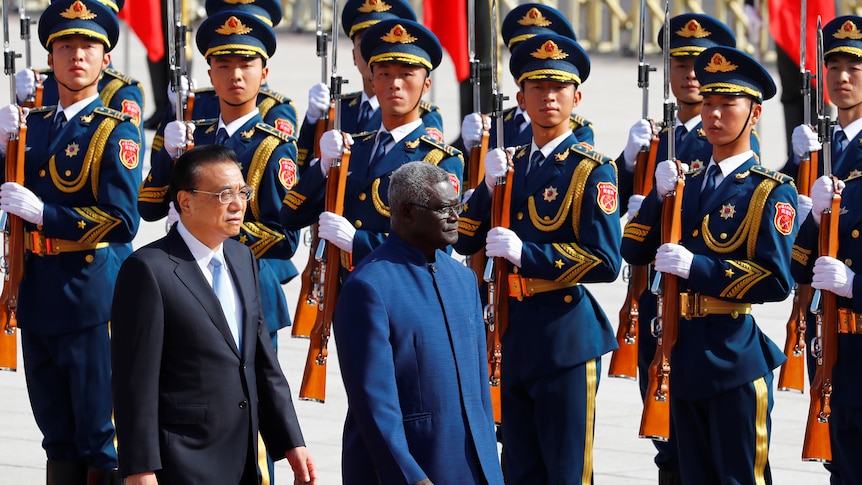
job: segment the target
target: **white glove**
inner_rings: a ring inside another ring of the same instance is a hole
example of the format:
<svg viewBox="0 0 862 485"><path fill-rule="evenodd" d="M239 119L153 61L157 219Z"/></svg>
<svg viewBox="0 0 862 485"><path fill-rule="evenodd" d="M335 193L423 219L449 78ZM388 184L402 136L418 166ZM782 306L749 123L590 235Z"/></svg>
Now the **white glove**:
<svg viewBox="0 0 862 485"><path fill-rule="evenodd" d="M641 119L632 125L630 129L626 146L623 153L627 170L632 172L636 163L637 156L641 149L650 145L653 133L651 123L647 120Z"/></svg>
<svg viewBox="0 0 862 485"><path fill-rule="evenodd" d="M677 244L665 243L658 249L655 260L655 269L660 272L672 274L685 279L689 278L691 266L693 261L693 254L682 246Z"/></svg>
<svg viewBox="0 0 862 485"><path fill-rule="evenodd" d="M169 208L167 216L167 223L168 227L172 226L175 222L179 221L180 217L179 214L175 208L174 203L171 201L169 204Z"/></svg>
<svg viewBox="0 0 862 485"><path fill-rule="evenodd" d="M466 203L466 201L467 203L475 191L475 189L469 189L464 192L464 193L462 197L462 202Z"/></svg>
<svg viewBox="0 0 862 485"><path fill-rule="evenodd" d="M829 176L823 175L816 180L812 187L811 192L812 205L811 214L819 227L822 212L831 207L834 187L833 181ZM844 182L839 180L838 183L839 188L843 190L844 186Z"/></svg>
<svg viewBox="0 0 862 485"><path fill-rule="evenodd" d="M791 138L792 142L792 148L796 156L801 157L807 153L819 151L822 147L821 143L818 140L818 135L807 125L803 124L794 128Z"/></svg>
<svg viewBox="0 0 862 485"><path fill-rule="evenodd" d="M508 160L507 153L511 156L514 152L514 147L509 147L505 152L500 148L496 148L487 152L484 162L485 174L484 181L489 190L493 192L493 189L496 184L496 179L505 174L508 169Z"/></svg>
<svg viewBox="0 0 862 485"><path fill-rule="evenodd" d="M23 104L29 96L34 96L36 92L36 83L35 72L30 69L22 69L15 74L16 92L16 96L19 104ZM39 74L40 82L44 82L48 76L45 74Z"/></svg>
<svg viewBox="0 0 862 485"><path fill-rule="evenodd" d="M490 129L490 119L478 113L471 113L464 117L461 127L461 136L468 155L471 148L477 146L482 139L483 131Z"/></svg>
<svg viewBox="0 0 862 485"><path fill-rule="evenodd" d="M324 116L330 106L330 90L328 85L324 83L317 83L310 88L308 96L308 106L306 114L306 118L310 123L314 123Z"/></svg>
<svg viewBox="0 0 862 485"><path fill-rule="evenodd" d="M810 197L798 194L798 206L796 223L797 229L799 228L811 212L813 205L812 199Z"/></svg>
<svg viewBox="0 0 862 485"><path fill-rule="evenodd" d="M5 154L7 144L11 135L18 132L20 124L20 115L17 106L10 104L0 108L0 154ZM29 112L29 108L22 108L25 118Z"/></svg>
<svg viewBox="0 0 862 485"><path fill-rule="evenodd" d="M322 212L319 218L318 225L318 236L334 244L343 251L352 252L353 241L356 230L352 224L344 217L331 212Z"/></svg>
<svg viewBox="0 0 862 485"><path fill-rule="evenodd" d="M853 288L853 282L855 274L851 269L842 262L834 258L826 256L817 257L813 271L813 277L811 286L816 289L828 291L845 298L852 298Z"/></svg>
<svg viewBox="0 0 862 485"><path fill-rule="evenodd" d="M168 123L165 128L164 135L164 140L163 147L173 160L177 158L180 149L184 149L193 138L193 124L182 122L174 120Z"/></svg>
<svg viewBox="0 0 862 485"><path fill-rule="evenodd" d="M344 139L343 132L336 130L330 130L322 134L319 142L321 155L319 163L323 175L327 177L331 163L333 159L340 159L344 150ZM350 134L347 134L347 144L351 146L355 143Z"/></svg>
<svg viewBox="0 0 862 485"><path fill-rule="evenodd" d="M641 195L634 194L628 199L627 210L628 218L631 220L640 209L645 196Z"/></svg>
<svg viewBox="0 0 862 485"><path fill-rule="evenodd" d="M679 170L675 161L665 160L657 165L655 173L655 184L656 192L662 200L669 192L675 190L677 181L680 177ZM682 175L683 180L686 178Z"/></svg>
<svg viewBox="0 0 862 485"><path fill-rule="evenodd" d="M190 91L196 90L196 81L185 76L181 76L180 90L181 98L185 104ZM170 102L173 113L176 111L176 99L177 101L176 93L173 89L173 84L169 81L167 89L168 98Z"/></svg>
<svg viewBox="0 0 862 485"><path fill-rule="evenodd" d="M520 267L523 243L517 235L512 230L501 227L494 227L487 233L486 242L486 255L489 257L502 257L506 259L516 266Z"/></svg>
<svg viewBox="0 0 862 485"><path fill-rule="evenodd" d="M0 210L16 215L29 222L40 226L43 222L44 203L31 190L24 187L17 183L11 182L7 182L0 185Z"/></svg>

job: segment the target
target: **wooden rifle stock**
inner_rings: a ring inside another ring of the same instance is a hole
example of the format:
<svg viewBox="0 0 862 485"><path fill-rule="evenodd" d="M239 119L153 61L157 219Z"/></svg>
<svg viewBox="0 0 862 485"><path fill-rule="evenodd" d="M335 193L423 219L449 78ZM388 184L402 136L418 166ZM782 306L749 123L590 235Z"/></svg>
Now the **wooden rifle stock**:
<svg viewBox="0 0 862 485"><path fill-rule="evenodd" d="M811 285L797 284L794 288L793 306L786 327L786 339L784 349L784 353L787 359L781 366L777 388L783 391L804 391L805 360L805 333L807 326L807 315L812 295ZM810 196L812 183L817 179L818 163L818 152L813 152L799 162L799 195Z"/></svg>
<svg viewBox="0 0 862 485"><path fill-rule="evenodd" d="M479 145L471 149L468 165L468 170L467 189L475 189L484 183L484 166L483 162L488 151L489 143L489 131L483 130L482 138ZM482 251L467 256L467 264L475 273L477 277L477 281L481 284L486 263L486 259Z"/></svg>
<svg viewBox="0 0 862 485"><path fill-rule="evenodd" d="M488 284L488 301L484 314L487 327L487 345L492 404L495 422L499 424L502 420L500 384L501 374L502 348L501 339L507 328L509 316L509 310L508 261L501 257L495 257L488 264L485 270L485 279ZM499 177L492 194L491 222L492 227L499 227L510 228L511 197L513 170L509 169L504 176Z"/></svg>
<svg viewBox="0 0 862 485"><path fill-rule="evenodd" d="M814 344L817 369L810 390L810 403L802 454L803 461L831 461L832 455L829 428L829 419L831 412L831 398L833 390L832 374L838 355L838 308L836 295L828 291L819 291L819 309L815 313L819 345ZM838 243L838 227L841 198L836 186L830 210L826 211L821 215L819 239L819 256L837 257Z"/></svg>
<svg viewBox="0 0 862 485"><path fill-rule="evenodd" d="M7 213L7 226L5 230L5 253L4 284L0 300L0 370L17 371L17 324L18 290L24 274L25 239L24 222L20 217ZM10 139L7 145L7 150L5 172L6 181L24 184L24 167L27 130L26 121L22 113L20 126L17 139Z"/></svg>
<svg viewBox="0 0 862 485"><path fill-rule="evenodd" d="M648 266L629 266L629 277L626 297L618 315L619 321L616 337L619 348L612 353L608 373L609 377L636 379L638 366L639 300L641 294L648 289ZM638 153L634 177L634 193L638 195L647 195L652 189L657 154L658 138L654 136L648 149Z"/></svg>
<svg viewBox="0 0 862 485"><path fill-rule="evenodd" d="M317 235L317 224L310 227L310 243L309 255L306 266L301 275L301 287L294 317L291 335L295 338L309 338L318 314L319 295L318 291L323 282L320 278L321 274L320 268L315 258L315 249L319 242Z"/></svg>
<svg viewBox="0 0 862 485"><path fill-rule="evenodd" d="M639 437L663 441L670 439L670 386L669 382L671 367L670 354L677 341L680 314L679 289L678 277L665 272L661 277L662 281L658 296L657 314L653 322L653 332L656 336L656 352L648 372L648 381L639 433ZM665 198L662 209L662 243L671 243L678 244L681 237L681 208L684 183L681 178L677 182L676 190Z"/></svg>
<svg viewBox="0 0 862 485"><path fill-rule="evenodd" d="M324 132L334 129L333 122L335 118L335 101L333 101L330 106L327 116L324 117L318 120L315 126L314 143L314 158L320 158L321 154L320 147L320 140Z"/></svg>
<svg viewBox="0 0 862 485"><path fill-rule="evenodd" d="M331 242L325 252L324 260L321 264L320 270L323 281L323 293L320 298L318 315L310 335L310 343L299 394L300 399L321 402L325 402L325 394L328 344L331 333L332 320L338 295L341 251ZM340 161L334 160L330 167L326 184L325 209L338 215L344 215L344 195L351 156L345 133L344 150Z"/></svg>

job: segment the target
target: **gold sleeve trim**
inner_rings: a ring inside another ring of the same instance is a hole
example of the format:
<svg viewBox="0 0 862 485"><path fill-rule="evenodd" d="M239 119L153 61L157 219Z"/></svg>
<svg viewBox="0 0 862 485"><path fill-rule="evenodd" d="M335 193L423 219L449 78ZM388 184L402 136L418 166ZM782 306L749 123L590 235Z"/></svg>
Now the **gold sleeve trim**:
<svg viewBox="0 0 862 485"><path fill-rule="evenodd" d="M552 245L558 252L569 260L574 262L573 266L571 267L554 281L567 283L580 281L591 269L597 266L601 263L600 259L585 251L575 244L569 243L562 244L556 243Z"/></svg>
<svg viewBox="0 0 862 485"><path fill-rule="evenodd" d="M261 258L266 252L285 238L283 234L275 231L258 222L244 222L242 228L250 235L257 239L254 243L248 246L254 254L257 259Z"/></svg>
<svg viewBox="0 0 862 485"><path fill-rule="evenodd" d="M638 242L643 242L646 236L649 232L651 230L651 226L649 226L637 223L631 223L631 222L626 225L624 229L623 238L628 238L634 240Z"/></svg>
<svg viewBox="0 0 862 485"><path fill-rule="evenodd" d="M378 178L373 181L371 189L372 201L375 208L379 214L387 218L391 217L390 216L390 208L382 202L382 198L379 193L380 179Z"/></svg>
<svg viewBox="0 0 862 485"><path fill-rule="evenodd" d="M305 201L307 197L294 191L290 191L284 196L283 203L293 210L297 210Z"/></svg>
<svg viewBox="0 0 862 485"><path fill-rule="evenodd" d="M460 218L458 225L458 232L467 236L471 237L475 236L476 232L480 225L480 221L464 218Z"/></svg>
<svg viewBox="0 0 862 485"><path fill-rule="evenodd" d="M268 136L260 143L253 156L246 178L249 185L254 188L255 192L259 193L260 184L267 165L273 153L280 143L279 138L272 136ZM260 220L260 214L259 197L253 197L249 205L255 220Z"/></svg>
<svg viewBox="0 0 862 485"><path fill-rule="evenodd" d="M701 230L705 243L710 250L720 254L728 254L738 249L742 244L747 243L746 250L747 257L750 259L754 258L756 252L757 236L764 212L766 201L770 193L779 182L773 179L766 179L757 186L752 195L746 216L733 235L725 242L721 242L713 236L709 229L709 214L702 219Z"/></svg>
<svg viewBox="0 0 862 485"><path fill-rule="evenodd" d="M109 137L119 120L112 118L105 118L97 128L89 143L84 159L81 170L76 178L70 182L63 180L58 173L55 155L49 161L49 171L53 182L58 189L65 193L75 193L81 190L90 178L93 196L98 200L98 193L99 175L102 159ZM92 170L93 176L89 177Z"/></svg>
<svg viewBox="0 0 862 485"><path fill-rule="evenodd" d="M145 187L142 185L139 190L138 196L138 200L143 202L158 203L163 202L167 196L168 190L168 186L158 187Z"/></svg>
<svg viewBox="0 0 862 485"><path fill-rule="evenodd" d="M792 245L792 260L793 260L804 266L808 265L809 260L812 250L806 249L801 247L797 245Z"/></svg>
<svg viewBox="0 0 862 485"><path fill-rule="evenodd" d="M155 136L153 139L151 146L151 151L161 151L163 147L164 143L164 137L162 136Z"/></svg>
<svg viewBox="0 0 862 485"><path fill-rule="evenodd" d="M761 266L756 264L751 261L727 260L727 263L740 271L741 276L733 281L718 295L722 298L731 298L740 299L744 297L747 292L759 282L770 276L772 272Z"/></svg>
<svg viewBox="0 0 862 485"><path fill-rule="evenodd" d="M85 219L95 223L94 227L82 236L78 241L80 243L96 243L101 241L108 232L121 223L120 219L111 216L101 210L97 207L88 207L74 208L73 210Z"/></svg>

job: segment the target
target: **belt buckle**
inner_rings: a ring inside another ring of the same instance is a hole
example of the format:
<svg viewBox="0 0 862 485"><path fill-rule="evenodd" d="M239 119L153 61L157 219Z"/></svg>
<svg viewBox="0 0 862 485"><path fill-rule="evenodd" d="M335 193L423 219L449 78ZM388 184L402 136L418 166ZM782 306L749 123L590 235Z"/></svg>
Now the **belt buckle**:
<svg viewBox="0 0 862 485"><path fill-rule="evenodd" d="M29 231L30 241L30 249L33 254L40 256L44 256L46 253L46 239L41 231Z"/></svg>
<svg viewBox="0 0 862 485"><path fill-rule="evenodd" d="M521 299L525 296L527 296L525 287L523 279L520 274L509 274L508 277L509 292L509 296Z"/></svg>
<svg viewBox="0 0 862 485"><path fill-rule="evenodd" d="M854 311L849 314L850 321L850 325L851 333L858 334L862 334L862 319L859 318L859 314L855 313Z"/></svg>
<svg viewBox="0 0 862 485"><path fill-rule="evenodd" d="M700 304L698 294L689 292L685 292L681 294L682 297L680 302L683 315L682 315L686 320L690 320L695 317L701 317L700 310Z"/></svg>

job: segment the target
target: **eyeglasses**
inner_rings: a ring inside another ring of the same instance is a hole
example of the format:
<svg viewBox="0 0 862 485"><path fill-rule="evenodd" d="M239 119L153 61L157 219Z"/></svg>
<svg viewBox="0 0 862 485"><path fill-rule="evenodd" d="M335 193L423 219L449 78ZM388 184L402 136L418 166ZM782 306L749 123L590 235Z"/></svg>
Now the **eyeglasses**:
<svg viewBox="0 0 862 485"><path fill-rule="evenodd" d="M194 189L191 192L218 196L219 203L226 205L232 203L238 195L242 201L248 201L252 199L254 195L254 188L247 185L238 191L236 191L229 189L225 189L219 192L212 192Z"/></svg>
<svg viewBox="0 0 862 485"><path fill-rule="evenodd" d="M457 216L463 212L465 205L464 203L460 203L455 205L440 207L442 208L435 209L428 207L415 203L410 203L415 207L433 212L442 218L448 218L452 212Z"/></svg>

